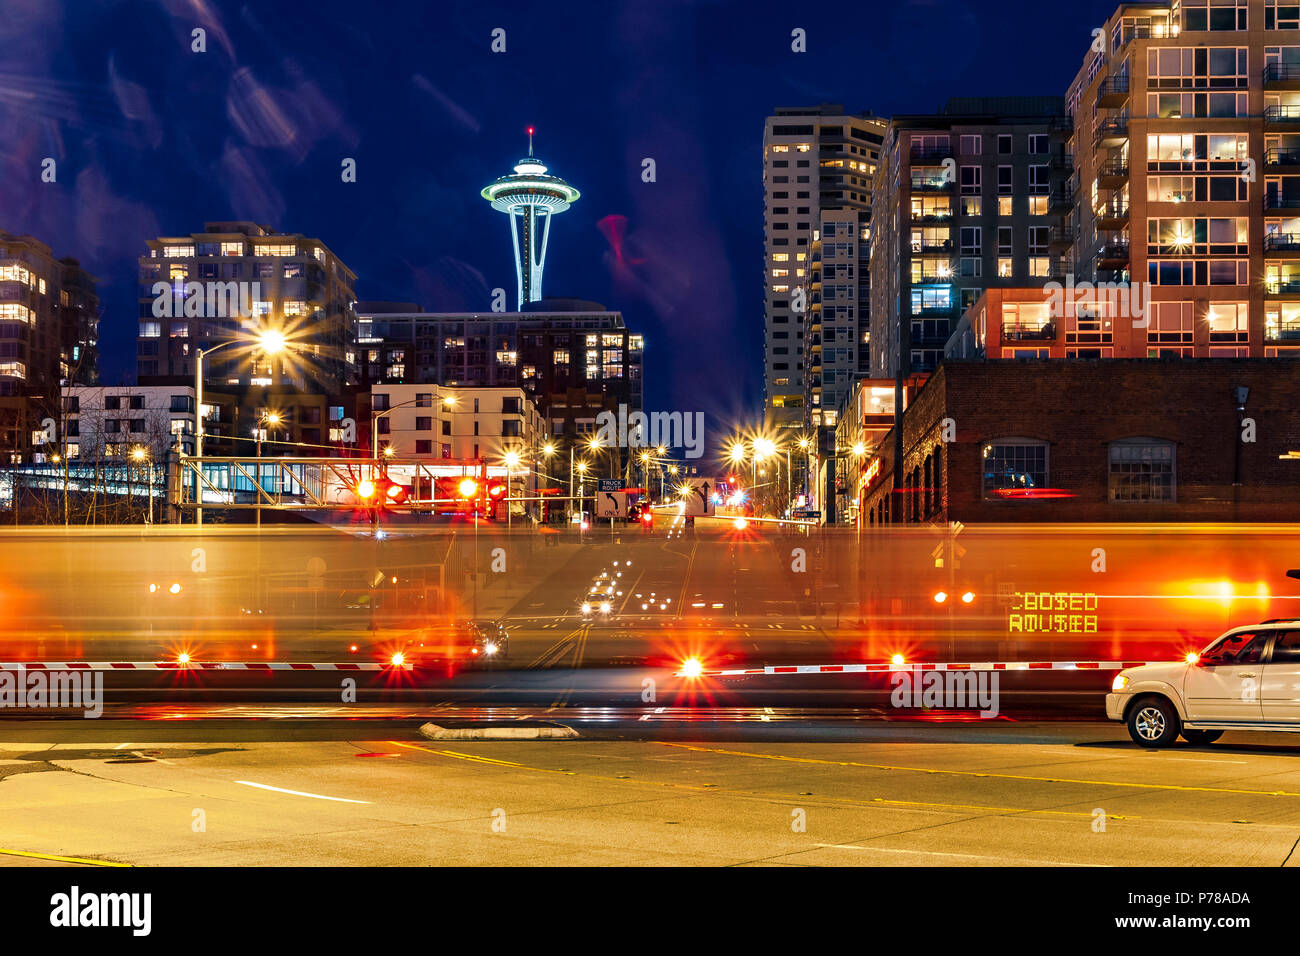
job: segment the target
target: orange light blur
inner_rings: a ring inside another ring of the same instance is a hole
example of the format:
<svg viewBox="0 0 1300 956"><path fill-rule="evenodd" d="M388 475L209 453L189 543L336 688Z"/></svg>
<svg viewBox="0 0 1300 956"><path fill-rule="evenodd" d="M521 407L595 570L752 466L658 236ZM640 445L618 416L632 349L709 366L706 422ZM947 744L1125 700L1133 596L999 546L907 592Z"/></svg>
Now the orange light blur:
<svg viewBox="0 0 1300 956"><path fill-rule="evenodd" d="M895 666L902 666L907 662L902 654L894 654L891 658L891 664Z"/></svg>
<svg viewBox="0 0 1300 956"><path fill-rule="evenodd" d="M465 498L470 498L474 497L478 489L478 485L476 481L470 478L466 478L458 484L458 491L461 496Z"/></svg>
<svg viewBox="0 0 1300 956"><path fill-rule="evenodd" d="M683 661L680 671L678 672L678 676L690 678L697 678L701 676L703 672L703 665L699 658L695 657L691 657Z"/></svg>
<svg viewBox="0 0 1300 956"><path fill-rule="evenodd" d="M970 591L966 591L961 596L961 602L968 604L972 603L975 597L974 593Z"/></svg>
<svg viewBox="0 0 1300 956"><path fill-rule="evenodd" d="M368 500L374 496L376 489L375 483L368 479L364 479L356 484L356 493L358 497L364 500Z"/></svg>
<svg viewBox="0 0 1300 956"><path fill-rule="evenodd" d="M401 667L405 662L405 656L400 652L393 654L390 661L393 667Z"/></svg>
<svg viewBox="0 0 1300 956"><path fill-rule="evenodd" d="M934 594L933 599L935 603L941 604L945 603L948 597L947 593L943 591L939 591Z"/></svg>

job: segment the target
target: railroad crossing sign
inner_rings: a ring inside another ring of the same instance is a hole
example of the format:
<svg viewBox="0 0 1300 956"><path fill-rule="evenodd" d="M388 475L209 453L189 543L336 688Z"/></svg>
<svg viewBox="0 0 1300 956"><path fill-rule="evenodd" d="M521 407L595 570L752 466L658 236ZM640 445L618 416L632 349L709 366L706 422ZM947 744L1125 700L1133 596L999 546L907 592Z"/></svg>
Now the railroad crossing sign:
<svg viewBox="0 0 1300 956"><path fill-rule="evenodd" d="M622 518L627 516L627 493L621 490L613 491L605 491L603 489L597 492L596 509L596 517L601 518Z"/></svg>
<svg viewBox="0 0 1300 956"><path fill-rule="evenodd" d="M709 478L690 478L687 482L691 491L683 497L686 505L685 514L689 516L712 516L714 512L714 504L712 496L714 492L714 482Z"/></svg>

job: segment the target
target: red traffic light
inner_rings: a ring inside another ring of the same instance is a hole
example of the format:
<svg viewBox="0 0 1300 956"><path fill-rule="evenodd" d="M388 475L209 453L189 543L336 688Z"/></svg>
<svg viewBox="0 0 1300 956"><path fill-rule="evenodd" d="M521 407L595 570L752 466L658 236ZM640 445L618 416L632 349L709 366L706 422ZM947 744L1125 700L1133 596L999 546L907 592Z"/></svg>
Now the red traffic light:
<svg viewBox="0 0 1300 956"><path fill-rule="evenodd" d="M474 498L478 492L478 483L473 479L468 477L461 480L457 488L460 497L467 499Z"/></svg>
<svg viewBox="0 0 1300 956"><path fill-rule="evenodd" d="M650 524L653 520L653 514L648 510L641 512L641 519L643 523Z"/></svg>
<svg viewBox="0 0 1300 956"><path fill-rule="evenodd" d="M364 502L369 502L374 498L377 493L378 489L375 482L369 479L362 479L353 486L353 490L356 496Z"/></svg>
<svg viewBox="0 0 1300 956"><path fill-rule="evenodd" d="M501 497L505 492L505 486L498 484L494 484L489 487L489 493L491 497L496 498Z"/></svg>

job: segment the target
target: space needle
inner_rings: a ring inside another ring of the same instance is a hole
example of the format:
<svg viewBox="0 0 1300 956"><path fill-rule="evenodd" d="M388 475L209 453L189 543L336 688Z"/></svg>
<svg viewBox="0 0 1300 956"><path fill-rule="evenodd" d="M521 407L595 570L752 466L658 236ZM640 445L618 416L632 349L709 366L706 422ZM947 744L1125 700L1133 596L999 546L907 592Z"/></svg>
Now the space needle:
<svg viewBox="0 0 1300 956"><path fill-rule="evenodd" d="M518 305L521 311L525 303L542 299L542 282L550 220L553 215L566 211L579 197L579 191L560 178L548 174L546 165L533 156L533 127L528 127L529 155L514 166L514 174L502 177L482 190L481 195L490 202L493 208L510 216L518 286Z"/></svg>

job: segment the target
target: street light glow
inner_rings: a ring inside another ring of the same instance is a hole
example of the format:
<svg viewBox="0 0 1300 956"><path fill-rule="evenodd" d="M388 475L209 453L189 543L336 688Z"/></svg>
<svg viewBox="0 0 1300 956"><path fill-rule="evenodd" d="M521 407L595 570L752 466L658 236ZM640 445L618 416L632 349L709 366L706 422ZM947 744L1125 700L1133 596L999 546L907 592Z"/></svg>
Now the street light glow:
<svg viewBox="0 0 1300 956"><path fill-rule="evenodd" d="M287 342L286 336L280 330L265 330L258 338L258 345L263 352L269 355L273 355L285 350Z"/></svg>

